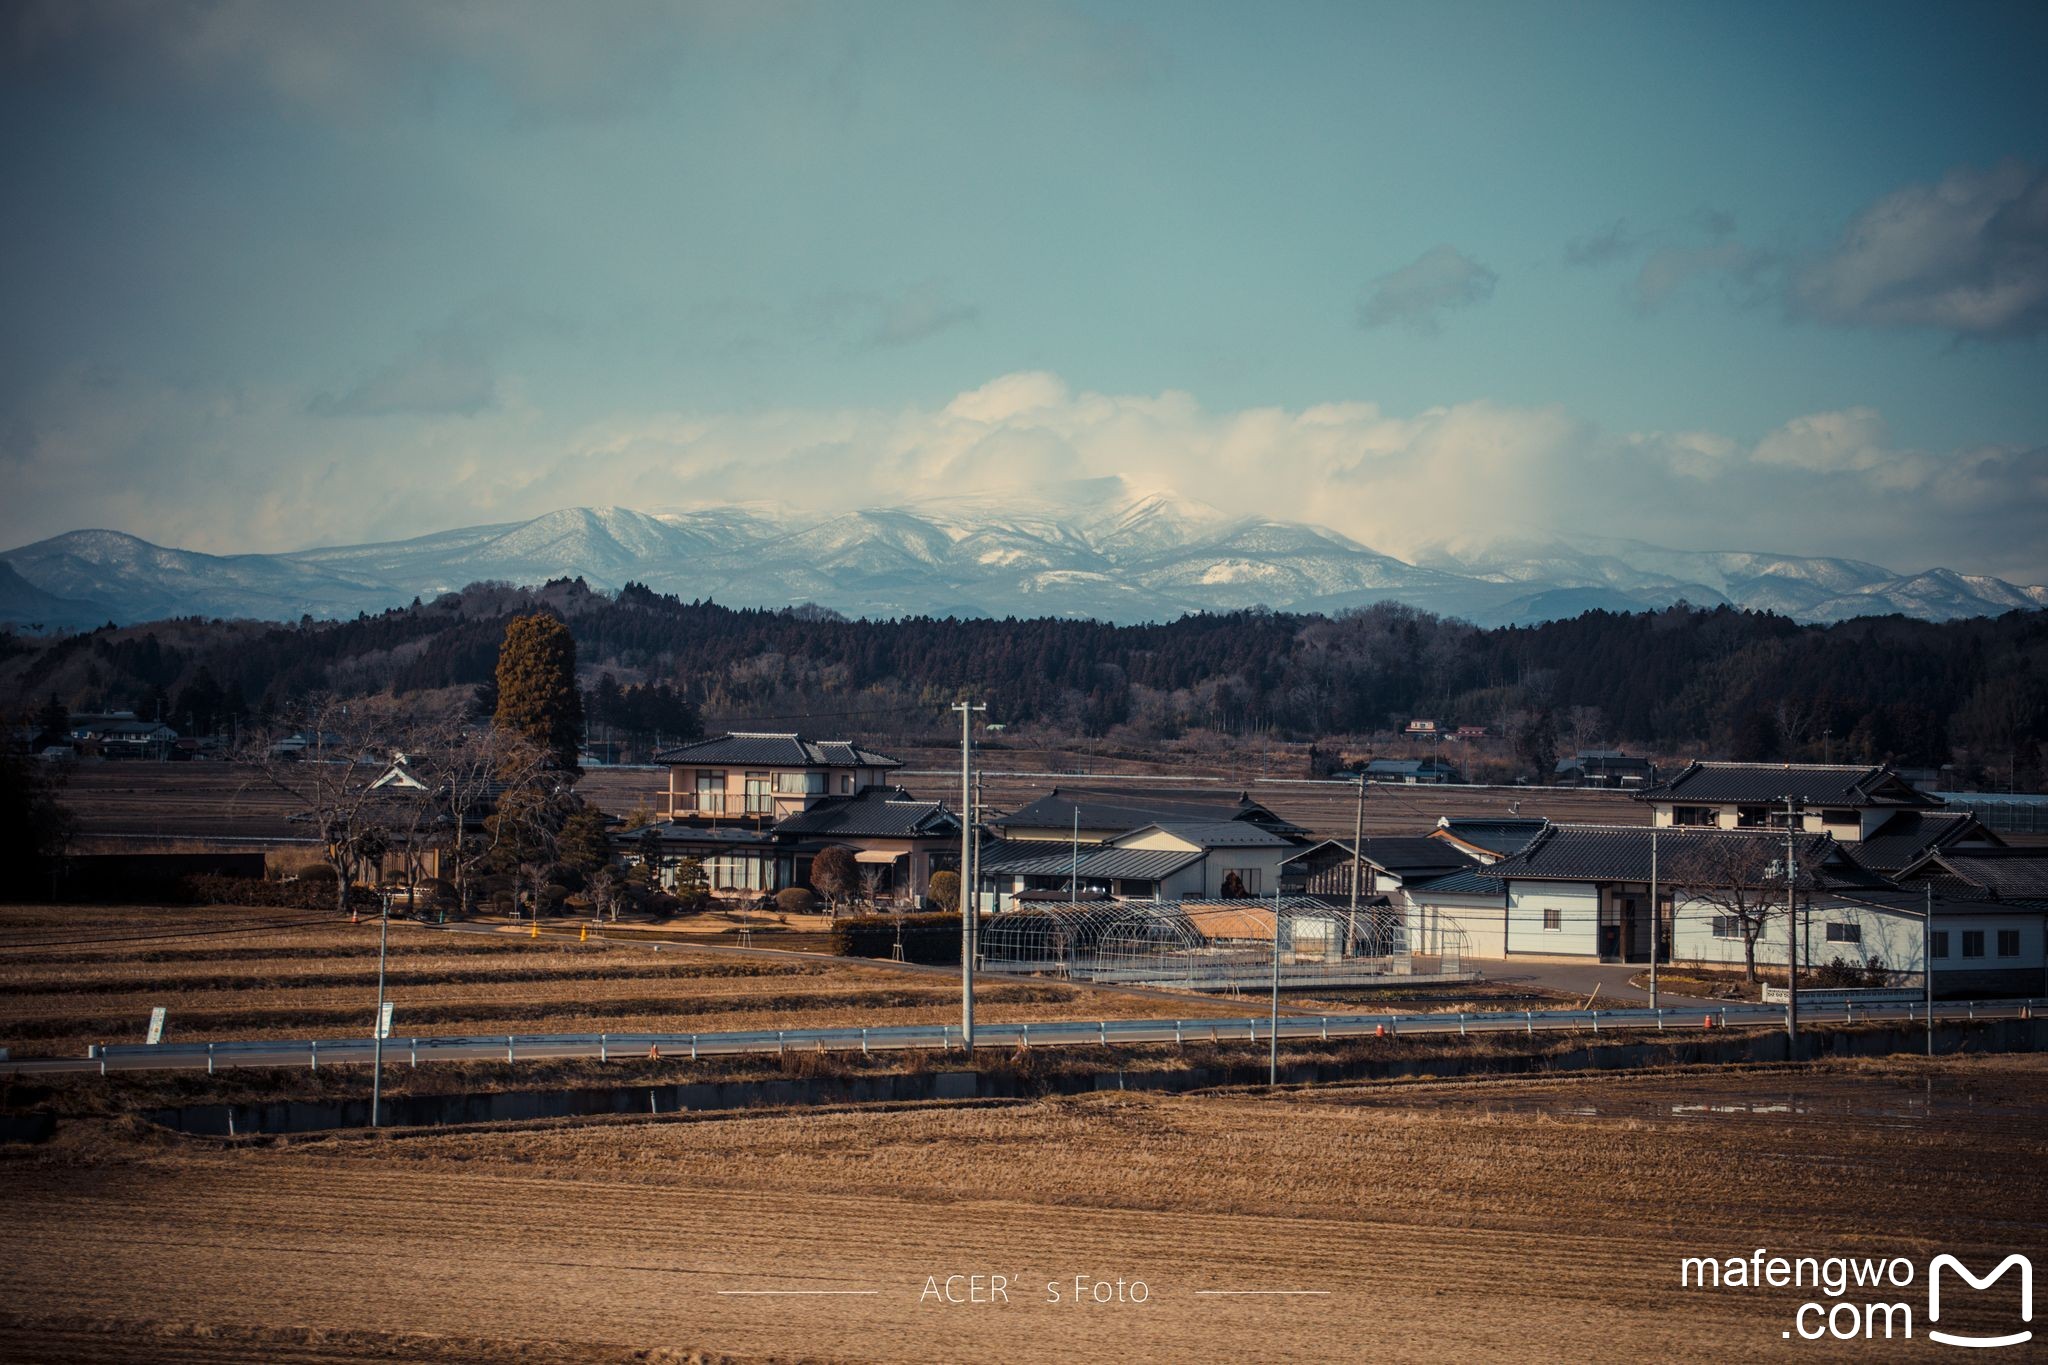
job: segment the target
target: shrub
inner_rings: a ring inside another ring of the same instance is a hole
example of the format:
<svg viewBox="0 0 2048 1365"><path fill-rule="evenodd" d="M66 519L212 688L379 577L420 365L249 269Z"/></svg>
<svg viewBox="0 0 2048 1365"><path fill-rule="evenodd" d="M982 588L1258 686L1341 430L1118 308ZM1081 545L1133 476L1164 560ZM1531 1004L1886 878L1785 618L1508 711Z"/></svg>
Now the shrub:
<svg viewBox="0 0 2048 1365"><path fill-rule="evenodd" d="M815 913L818 907L817 897L807 889L799 887L791 887L778 892L774 898L775 908L786 914L794 915Z"/></svg>
<svg viewBox="0 0 2048 1365"><path fill-rule="evenodd" d="M299 874L299 880L304 883L323 884L331 888L339 877L332 865L324 862L309 864Z"/></svg>
<svg viewBox="0 0 2048 1365"><path fill-rule="evenodd" d="M943 870L933 874L929 880L927 896L933 907L942 912L953 912L960 908L960 875L951 871Z"/></svg>
<svg viewBox="0 0 2048 1365"><path fill-rule="evenodd" d="M1892 974L1881 957L1873 956L1863 963L1847 961L1838 956L1823 965L1809 969L1807 985L1816 989L1882 988L1892 984Z"/></svg>
<svg viewBox="0 0 2048 1365"><path fill-rule="evenodd" d="M857 916L838 921L832 928L832 950L836 955L875 958L892 958L900 923L905 961L934 965L951 965L960 963L962 920L961 914L929 913L900 916Z"/></svg>

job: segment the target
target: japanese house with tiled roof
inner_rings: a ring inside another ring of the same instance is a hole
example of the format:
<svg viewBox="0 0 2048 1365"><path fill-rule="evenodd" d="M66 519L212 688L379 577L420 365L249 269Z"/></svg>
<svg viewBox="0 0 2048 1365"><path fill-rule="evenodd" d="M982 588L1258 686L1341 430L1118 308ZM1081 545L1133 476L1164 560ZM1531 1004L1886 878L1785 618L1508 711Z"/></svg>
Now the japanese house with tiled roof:
<svg viewBox="0 0 2048 1365"><path fill-rule="evenodd" d="M683 858L699 859L713 895L749 899L810 883L811 859L828 847L846 848L864 868L875 869L885 899L921 900L934 870L957 866L961 823L942 803L917 799L888 781L901 762L848 740L814 740L793 732L735 732L664 750L655 756L670 772L655 812L665 818L641 830L618 832L613 842L624 856L656 860L666 883Z"/></svg>

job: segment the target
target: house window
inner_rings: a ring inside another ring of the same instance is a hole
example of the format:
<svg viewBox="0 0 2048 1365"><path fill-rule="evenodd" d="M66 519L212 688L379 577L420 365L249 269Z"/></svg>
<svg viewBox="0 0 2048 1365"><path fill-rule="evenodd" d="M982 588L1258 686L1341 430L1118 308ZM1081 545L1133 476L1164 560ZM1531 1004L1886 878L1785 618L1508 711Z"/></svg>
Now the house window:
<svg viewBox="0 0 2048 1365"><path fill-rule="evenodd" d="M696 775L697 807L700 812L711 814L720 814L724 813L726 776L724 771L699 770Z"/></svg>
<svg viewBox="0 0 2048 1365"><path fill-rule="evenodd" d="M1675 827L1714 827L1718 822L1717 813L1712 807L1690 806L1674 806L1672 814L1672 822Z"/></svg>
<svg viewBox="0 0 2048 1365"><path fill-rule="evenodd" d="M842 774L839 778L839 794L851 794L853 790L853 778L851 774Z"/></svg>
<svg viewBox="0 0 2048 1365"><path fill-rule="evenodd" d="M1545 931L1562 931L1562 914L1561 909L1552 907L1543 909L1543 927Z"/></svg>
<svg viewBox="0 0 2048 1365"><path fill-rule="evenodd" d="M720 854L705 860L704 866L708 883L716 890L759 890L764 888L763 865L762 860L752 855Z"/></svg>
<svg viewBox="0 0 2048 1365"><path fill-rule="evenodd" d="M1741 918L1734 915L1715 915L1712 920L1712 937L1719 939L1733 939L1741 937Z"/></svg>
<svg viewBox="0 0 2048 1365"><path fill-rule="evenodd" d="M1949 954L1949 933L1945 931L1935 931L1930 934L1930 953L1933 958L1947 958Z"/></svg>
<svg viewBox="0 0 2048 1365"><path fill-rule="evenodd" d="M786 795L823 795L826 790L826 775L822 773L793 770L777 772L774 779L776 793Z"/></svg>
<svg viewBox="0 0 2048 1365"><path fill-rule="evenodd" d="M1985 936L1982 930L1966 930L1961 932L1961 956L1966 959L1985 957Z"/></svg>
<svg viewBox="0 0 2048 1365"><path fill-rule="evenodd" d="M1832 943L1861 944L1861 926L1857 923L1845 923L1831 922L1826 925L1826 941Z"/></svg>
<svg viewBox="0 0 2048 1365"><path fill-rule="evenodd" d="M2002 958L2018 957L2020 953L2020 935L2018 930L1999 930L1997 940L1997 955Z"/></svg>
<svg viewBox="0 0 2048 1365"><path fill-rule="evenodd" d="M1248 868L1225 868L1224 873L1225 879L1235 874L1248 897L1256 897L1262 894L1262 869L1254 867Z"/></svg>
<svg viewBox="0 0 2048 1365"><path fill-rule="evenodd" d="M1859 813L1853 809L1829 809L1824 812L1823 817L1825 825L1832 828L1839 827L1853 829L1860 828Z"/></svg>
<svg viewBox="0 0 2048 1365"><path fill-rule="evenodd" d="M770 814L773 810L769 775L764 772L749 772L744 776L745 814Z"/></svg>

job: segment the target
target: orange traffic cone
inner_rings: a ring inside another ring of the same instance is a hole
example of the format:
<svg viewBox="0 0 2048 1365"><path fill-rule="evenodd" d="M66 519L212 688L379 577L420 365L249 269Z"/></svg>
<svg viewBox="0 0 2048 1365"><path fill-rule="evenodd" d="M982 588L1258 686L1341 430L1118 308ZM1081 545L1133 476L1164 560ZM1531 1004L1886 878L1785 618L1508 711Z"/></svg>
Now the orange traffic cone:
<svg viewBox="0 0 2048 1365"><path fill-rule="evenodd" d="M1386 1033L1385 1025L1375 1025L1375 1037L1384 1037Z"/></svg>
<svg viewBox="0 0 2048 1365"><path fill-rule="evenodd" d="M1710 1029L1715 1025L1711 1015L1704 1015L1702 1021L1702 1025L1703 1029Z"/></svg>
<svg viewBox="0 0 2048 1365"><path fill-rule="evenodd" d="M360 924L359 911L353 910L351 912L351 924Z"/></svg>

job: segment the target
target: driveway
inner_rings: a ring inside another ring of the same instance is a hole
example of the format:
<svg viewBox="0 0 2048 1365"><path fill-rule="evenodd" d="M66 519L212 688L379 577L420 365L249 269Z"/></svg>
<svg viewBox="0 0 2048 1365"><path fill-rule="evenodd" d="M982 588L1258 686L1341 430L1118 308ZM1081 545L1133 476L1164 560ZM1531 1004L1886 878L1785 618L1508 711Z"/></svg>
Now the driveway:
<svg viewBox="0 0 2048 1365"><path fill-rule="evenodd" d="M1645 1007L1649 1004L1649 990L1631 984L1630 977L1648 970L1647 964L1557 963L1534 962L1523 959L1467 959L1466 965L1481 972L1487 981L1509 984L1525 984L1576 997L1582 1003L1598 989L1594 1006ZM1659 988L1660 1006L1723 1004L1727 1001L1709 1001Z"/></svg>

